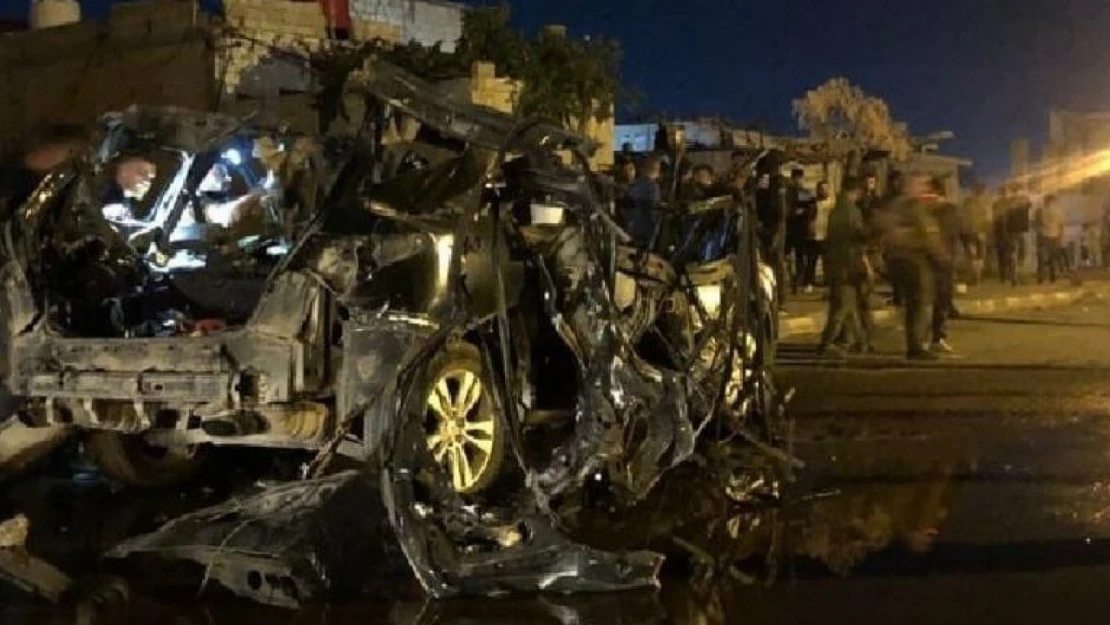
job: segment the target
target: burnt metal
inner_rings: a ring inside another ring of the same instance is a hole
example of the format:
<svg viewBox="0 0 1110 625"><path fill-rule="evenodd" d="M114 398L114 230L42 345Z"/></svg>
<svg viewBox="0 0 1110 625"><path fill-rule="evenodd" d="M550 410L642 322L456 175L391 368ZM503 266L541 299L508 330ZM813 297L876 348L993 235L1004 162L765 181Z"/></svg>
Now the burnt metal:
<svg viewBox="0 0 1110 625"><path fill-rule="evenodd" d="M385 522L386 516L376 482L354 472L344 472L324 478L283 484L175 519L156 532L127 540L108 551L108 557L119 558L140 554L193 561L203 567L203 583L214 581L239 595L265 604L294 608L329 595L361 592L380 572L405 564Z"/></svg>
<svg viewBox="0 0 1110 625"><path fill-rule="evenodd" d="M363 579L335 545L372 542L385 520L418 580L433 597L543 590L562 592L614 590L655 585L659 555L602 552L567 538L566 528L583 510L588 485L604 485L614 505L628 507L644 500L664 474L691 459L702 444L738 444L770 459L776 482L799 464L788 452L789 428L769 370L775 339L773 289L757 256L749 204L732 198L668 207L664 214L680 245L636 241L602 196L604 186L586 162L590 143L545 120L522 120L447 98L434 87L376 59L351 80L347 91L367 97L367 133L338 154L304 148L321 141L252 126L248 121L171 109L137 109L105 119L102 136L84 155L51 175L5 229L0 270L7 306L2 308L8 388L23 404L16 416L34 426L64 424L146 438L146 443L171 447L202 443L308 449L317 453L306 474L315 479L339 452L366 461L366 476L342 475L291 484L172 522L157 533L125 543L112 555L151 552L203 562L211 575L242 595L291 606ZM423 429L430 366L462 343L477 351L506 452L495 488L475 495L457 494L427 446ZM200 238L175 248L176 227L201 199L200 182L225 149L245 142L276 147L264 169L284 186L266 201L276 223L247 237L200 228ZM134 231L114 227L99 212L96 190L116 154L132 149L168 150L177 172L157 183L151 221ZM384 141L383 128L414 117L432 150ZM183 250L203 258L200 266L166 270L166 256ZM221 310L204 289L235 290L244 302ZM352 499L367 501L357 514Z"/></svg>

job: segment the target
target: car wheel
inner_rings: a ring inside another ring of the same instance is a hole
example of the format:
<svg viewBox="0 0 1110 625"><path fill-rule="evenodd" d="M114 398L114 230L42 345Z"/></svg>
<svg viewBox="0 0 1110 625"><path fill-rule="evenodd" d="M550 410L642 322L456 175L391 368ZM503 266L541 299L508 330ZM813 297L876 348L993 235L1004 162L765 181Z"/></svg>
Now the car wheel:
<svg viewBox="0 0 1110 625"><path fill-rule="evenodd" d="M130 435L113 432L98 431L90 433L84 442L85 455L105 476L124 485L143 488L153 488L174 485L191 479L202 467L205 457L203 450L191 445L185 452L150 446L138 435Z"/></svg>
<svg viewBox="0 0 1110 625"><path fill-rule="evenodd" d="M505 438L504 427L495 410L490 383L478 351L472 344L460 343L449 346L429 363L419 398L423 397L424 432L427 445L434 459L444 470L456 492L466 495L477 494L492 485L499 475L504 456Z"/></svg>

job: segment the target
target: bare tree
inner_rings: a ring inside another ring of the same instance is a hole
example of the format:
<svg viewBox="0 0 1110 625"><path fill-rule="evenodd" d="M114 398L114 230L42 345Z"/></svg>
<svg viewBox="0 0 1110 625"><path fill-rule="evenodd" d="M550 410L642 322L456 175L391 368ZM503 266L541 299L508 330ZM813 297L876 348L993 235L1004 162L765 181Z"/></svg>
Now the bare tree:
<svg viewBox="0 0 1110 625"><path fill-rule="evenodd" d="M808 131L813 139L827 144L831 152L842 155L874 149L889 151L895 159L902 159L911 149L911 141L907 126L894 120L891 115L888 106L882 99L870 95L844 78L832 78L793 102L793 112L801 129Z"/></svg>

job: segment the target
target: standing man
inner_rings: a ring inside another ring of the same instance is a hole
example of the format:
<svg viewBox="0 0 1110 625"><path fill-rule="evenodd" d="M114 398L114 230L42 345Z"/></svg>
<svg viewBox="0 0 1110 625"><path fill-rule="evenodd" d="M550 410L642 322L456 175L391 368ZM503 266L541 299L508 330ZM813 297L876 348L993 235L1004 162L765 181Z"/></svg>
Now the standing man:
<svg viewBox="0 0 1110 625"><path fill-rule="evenodd" d="M1101 257L1101 236L1099 230L1100 222L1090 222L1083 225L1083 231L1084 245L1088 251L1088 262L1086 266L1093 268L1097 268L1101 266L1102 262Z"/></svg>
<svg viewBox="0 0 1110 625"><path fill-rule="evenodd" d="M1021 193L1020 185L1014 184L1011 189L1005 216L1005 235L1007 240L1009 276L1011 285L1016 286L1018 282L1018 275L1020 266L1025 260L1027 249L1026 238L1032 228L1032 203L1029 198Z"/></svg>
<svg viewBox="0 0 1110 625"><path fill-rule="evenodd" d="M636 179L627 189L623 216L630 235L639 243L646 246L651 242L655 229L655 225L659 217L658 212L662 204L663 198L660 183L662 175L662 165L657 156L649 155L642 158L636 168Z"/></svg>
<svg viewBox="0 0 1110 625"><path fill-rule="evenodd" d="M1009 209L1014 200L1010 197L1009 190L1006 186L1000 186L997 198L992 207L992 235L996 255L999 281L1004 284L1009 283L1016 284L1016 266L1013 262L1015 252L1011 238L1008 231L1008 221L1007 217Z"/></svg>
<svg viewBox="0 0 1110 625"><path fill-rule="evenodd" d="M904 193L880 214L883 246L888 255L888 266L892 281L902 294L907 357L916 360L934 360L938 356L927 348L926 339L934 300L935 280L931 267L944 263L944 253L939 228L928 207L929 181L925 176L916 175L906 178Z"/></svg>
<svg viewBox="0 0 1110 625"><path fill-rule="evenodd" d="M869 339L873 336L874 322L871 300L877 278L883 265L882 249L879 229L876 222L878 212L883 208L884 199L879 192L878 179L873 171L869 169L864 174L863 187L859 203L866 236L867 279L858 290L858 310L864 335L869 343L857 345L860 352L869 353L874 351Z"/></svg>
<svg viewBox="0 0 1110 625"><path fill-rule="evenodd" d="M972 195L966 200L963 207L962 232L963 247L970 264L972 285L977 285L981 280L984 268L986 256L987 239L990 232L992 220L992 211L991 200L983 184L978 183L974 186Z"/></svg>
<svg viewBox="0 0 1110 625"><path fill-rule="evenodd" d="M818 353L843 356L842 350L833 342L841 337L860 346L861 351L871 351L870 335L863 322L858 304L861 296L861 292L870 279L870 270L866 255L867 233L858 203L861 193L859 180L846 178L841 196L829 215L824 264L824 268L829 297L828 313L826 323L818 349Z"/></svg>
<svg viewBox="0 0 1110 625"><path fill-rule="evenodd" d="M902 305L902 296L898 283L891 274L889 253L882 244L882 236L883 226L879 224L884 221L896 202L905 194L905 177L899 170L890 170L888 177L888 183L886 191L886 196L872 216L876 237L879 242L884 267L886 268L886 276L891 285L892 293L890 304L897 307Z"/></svg>
<svg viewBox="0 0 1110 625"><path fill-rule="evenodd" d="M817 265L820 260L823 264L830 216L837 203L837 199L831 195L828 181L821 181L817 186L815 197L816 214L814 222L812 241L810 245L811 250L808 256L807 273L806 277L808 285L815 285L817 281ZM858 212L858 193L856 193L857 201L855 205ZM827 271L822 264L822 273Z"/></svg>
<svg viewBox="0 0 1110 625"><path fill-rule="evenodd" d="M810 248L814 235L814 224L816 217L816 205L814 199L804 188L804 171L795 168L791 173L791 179L788 195L789 214L787 218L787 225L785 245L785 255L793 258L793 266L792 293L797 295L801 286L808 290L813 284L807 280L808 259L811 252Z"/></svg>
<svg viewBox="0 0 1110 625"><path fill-rule="evenodd" d="M859 201L859 207L865 226L867 226L872 222L874 213L877 209L882 198L879 193L878 180L874 172L866 169L863 176L863 183Z"/></svg>
<svg viewBox="0 0 1110 625"><path fill-rule="evenodd" d="M1037 280L1039 285L1044 282L1046 275L1050 283L1055 283L1058 269L1062 271L1066 268L1061 262L1064 251L1063 241L1065 226L1064 213L1053 195L1046 195L1037 222Z"/></svg>
<svg viewBox="0 0 1110 625"><path fill-rule="evenodd" d="M954 350L948 342L947 323L949 319L957 316L954 299L955 291L955 262L956 252L959 246L962 226L958 207L944 196L945 186L942 179L933 179L931 193L925 196L925 200L929 205L938 228L940 245L938 253L929 255L930 269L934 278L934 303L932 313L932 342L929 349L935 353L952 353Z"/></svg>
<svg viewBox="0 0 1110 625"><path fill-rule="evenodd" d="M758 230L759 241L763 258L773 268L776 277L780 308L785 301L786 282L784 256L787 203L787 190L780 172L780 159L777 153L773 152L766 155L757 166L757 187L755 193L755 204L757 219L759 223Z"/></svg>

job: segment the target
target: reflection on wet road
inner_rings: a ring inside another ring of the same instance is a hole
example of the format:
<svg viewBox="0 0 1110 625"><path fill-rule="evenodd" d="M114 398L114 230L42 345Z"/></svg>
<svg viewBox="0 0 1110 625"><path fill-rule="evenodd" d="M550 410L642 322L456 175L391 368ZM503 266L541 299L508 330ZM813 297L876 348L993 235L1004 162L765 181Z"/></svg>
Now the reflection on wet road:
<svg viewBox="0 0 1110 625"><path fill-rule="evenodd" d="M1110 307L1100 305L999 320L961 321L954 326L954 339L964 350L983 352L936 366L914 368L884 356L845 364L813 361L799 345L784 347L783 377L796 387L796 451L809 465L780 509L713 514L718 502L699 494L698 475L680 472L632 519L614 519L597 533L619 535L632 547L665 548L670 554L660 593L425 602L414 583L397 580L387 598L345 598L296 613L260 607L214 590L195 598L200 571L147 562L123 569L105 567L96 557L111 543L187 510L208 505L225 494L206 491L162 493L157 498L113 491L103 484L80 485L66 479L33 479L5 489L0 507L3 516L20 509L32 519L30 551L88 579L82 591L88 599L119 591L102 576L126 573L132 601L53 610L0 585L0 623L66 622L96 615L96 623L257 623L397 624L824 623L960 623L1058 621L1091 622L1092 606L1104 605L1110 577L1110 345L1102 319L1110 319ZM666 526L667 506L701 507L703 525ZM730 560L729 566L708 572L704 557ZM1046 336L1071 345L1039 348Z"/></svg>

